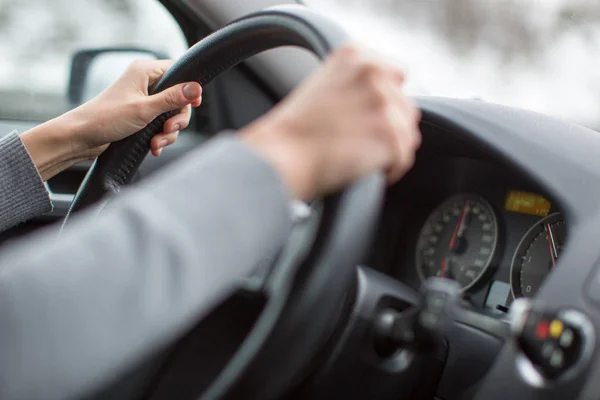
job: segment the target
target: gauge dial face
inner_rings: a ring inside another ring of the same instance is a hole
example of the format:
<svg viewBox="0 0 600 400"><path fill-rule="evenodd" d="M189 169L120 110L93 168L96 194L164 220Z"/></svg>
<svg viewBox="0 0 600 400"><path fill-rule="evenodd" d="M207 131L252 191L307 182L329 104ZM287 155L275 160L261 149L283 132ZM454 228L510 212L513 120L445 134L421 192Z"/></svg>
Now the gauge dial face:
<svg viewBox="0 0 600 400"><path fill-rule="evenodd" d="M513 257L510 276L512 293L515 298L524 297L533 297L539 289L547 275L555 268L566 238L566 224L561 214L555 213L539 221L527 231L520 243Z"/></svg>
<svg viewBox="0 0 600 400"><path fill-rule="evenodd" d="M417 270L422 281L433 276L438 276L456 280L465 291L475 285L484 274L490 265L495 251L498 237L498 228L495 213L487 201L479 195L464 194L450 198L437 207L428 218L420 233L417 245L416 256Z"/></svg>

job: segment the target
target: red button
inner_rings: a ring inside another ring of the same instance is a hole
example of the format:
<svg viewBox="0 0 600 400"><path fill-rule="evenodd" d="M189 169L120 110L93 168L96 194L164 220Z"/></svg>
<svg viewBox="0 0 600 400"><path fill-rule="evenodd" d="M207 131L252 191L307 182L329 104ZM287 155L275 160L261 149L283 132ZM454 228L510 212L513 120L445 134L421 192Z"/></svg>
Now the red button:
<svg viewBox="0 0 600 400"><path fill-rule="evenodd" d="M547 338L549 333L549 322L545 320L541 320L538 324L536 328L536 337L539 339L543 340Z"/></svg>

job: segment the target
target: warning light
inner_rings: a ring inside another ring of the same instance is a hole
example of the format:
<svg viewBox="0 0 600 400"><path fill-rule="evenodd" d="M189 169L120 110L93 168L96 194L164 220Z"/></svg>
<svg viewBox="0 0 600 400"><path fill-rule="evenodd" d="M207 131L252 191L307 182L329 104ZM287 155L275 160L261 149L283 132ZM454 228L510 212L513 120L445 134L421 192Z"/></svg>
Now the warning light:
<svg viewBox="0 0 600 400"><path fill-rule="evenodd" d="M551 205L550 201L538 194L521 191L509 190L505 200L505 210L520 213L540 216L544 217L548 215L550 211Z"/></svg>
<svg viewBox="0 0 600 400"><path fill-rule="evenodd" d="M536 337L541 340L545 340L548 336L549 330L549 325L548 321L544 320L541 320L538 324L536 328Z"/></svg>
<svg viewBox="0 0 600 400"><path fill-rule="evenodd" d="M549 330L550 334L553 338L558 338L562 334L564 327L564 325L562 321L557 319L554 319L550 324Z"/></svg>

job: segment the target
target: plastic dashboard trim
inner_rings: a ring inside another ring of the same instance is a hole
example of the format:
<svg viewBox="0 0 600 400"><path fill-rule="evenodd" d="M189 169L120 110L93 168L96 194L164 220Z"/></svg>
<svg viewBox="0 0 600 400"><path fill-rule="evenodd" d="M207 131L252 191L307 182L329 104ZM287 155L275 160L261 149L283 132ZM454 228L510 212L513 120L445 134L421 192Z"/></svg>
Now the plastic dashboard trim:
<svg viewBox="0 0 600 400"><path fill-rule="evenodd" d="M473 100L460 100L428 97L416 99L426 120L459 132L508 164L513 165L534 181L538 182L559 202L570 225L570 243L562 254L561 264L571 268L559 268L550 275L533 302L549 308L562 308L567 307L581 311L591 318L598 332L600 328L600 311L585 298L586 282L591 274L595 272L600 250L595 240L600 224L600 167L600 134L589 129L537 113ZM528 385L516 371L515 364L517 352L513 343L509 342L502 350L492 369L484 381L476 398L487 399L526 398L540 392ZM544 392L544 399L576 398L583 393L598 393L600 389L600 364L592 355L592 365L583 375L568 381L557 383L548 392Z"/></svg>

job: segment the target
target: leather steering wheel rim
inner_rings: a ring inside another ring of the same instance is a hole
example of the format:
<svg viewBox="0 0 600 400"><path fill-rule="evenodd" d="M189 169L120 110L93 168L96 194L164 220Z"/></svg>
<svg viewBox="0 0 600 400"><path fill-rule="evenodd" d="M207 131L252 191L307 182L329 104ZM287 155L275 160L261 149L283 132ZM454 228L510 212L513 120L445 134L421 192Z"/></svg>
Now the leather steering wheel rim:
<svg viewBox="0 0 600 400"><path fill-rule="evenodd" d="M190 81L195 81L204 86L210 83L215 77L250 57L267 50L285 46L295 46L304 48L314 53L321 60L346 40L347 35L334 23L302 6L279 6L251 14L233 22L201 40L176 61L156 83L148 90L151 95L177 84ZM164 123L178 111L173 111L161 115L140 131L111 145L92 165L77 191L65 221L65 225L71 214L79 211L102 199L106 194L119 192L122 187L130 183L142 162L149 152L151 138L161 132Z"/></svg>
<svg viewBox="0 0 600 400"><path fill-rule="evenodd" d="M325 198L320 219L307 251L284 255L263 281L260 289L269 299L255 326L222 371L200 398L204 399L249 397L267 399L279 397L306 371L313 355L319 351L331 336L341 316L341 311L355 278L356 267L366 250L379 215L385 185L382 173L377 173L362 179L336 194ZM152 95L176 84L194 80L204 86L221 73L250 57L263 51L283 46L293 46L305 48L322 60L348 37L335 23L303 6L278 6L254 13L237 20L203 39L187 51L149 91ZM115 193L130 182L149 151L151 138L162 131L162 124L175 113L162 114L139 132L110 146L93 164L81 185L65 220L66 224L71 213L81 210L102 199L107 193ZM286 354L285 365L281 365L281 354Z"/></svg>

